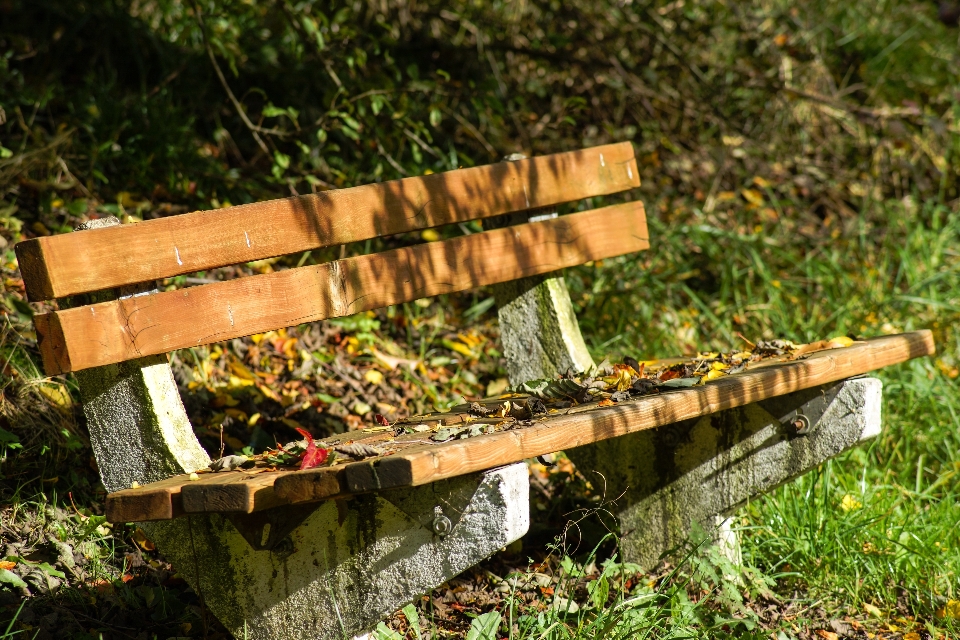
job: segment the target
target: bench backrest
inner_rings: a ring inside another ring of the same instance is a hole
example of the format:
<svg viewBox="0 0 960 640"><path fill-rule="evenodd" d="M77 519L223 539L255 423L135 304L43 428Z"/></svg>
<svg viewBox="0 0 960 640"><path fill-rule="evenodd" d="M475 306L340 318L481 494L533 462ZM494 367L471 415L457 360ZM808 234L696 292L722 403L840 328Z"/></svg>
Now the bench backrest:
<svg viewBox="0 0 960 640"><path fill-rule="evenodd" d="M638 201L389 251L181 289L133 296L35 315L34 320L46 372L51 375L105 365L457 291L512 280L648 248L648 237L642 203ZM486 218L615 193L640 186L631 143L623 143L517 161L160 219L28 240L15 247L30 301L71 296L239 263L453 223Z"/></svg>

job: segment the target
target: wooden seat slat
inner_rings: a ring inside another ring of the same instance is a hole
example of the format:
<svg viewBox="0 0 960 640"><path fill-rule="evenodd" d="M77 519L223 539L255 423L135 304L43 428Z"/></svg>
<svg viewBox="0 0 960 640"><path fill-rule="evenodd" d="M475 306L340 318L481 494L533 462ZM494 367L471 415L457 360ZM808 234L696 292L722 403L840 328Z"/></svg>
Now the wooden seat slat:
<svg viewBox="0 0 960 640"><path fill-rule="evenodd" d="M447 224L483 218L619 192L640 186L632 144L626 142L574 151L308 195L192 213L128 225L32 239L18 244L16 250L29 301L37 301L207 270L213 268Z"/></svg>
<svg viewBox="0 0 960 640"><path fill-rule="evenodd" d="M845 348L822 351L796 361L766 365L702 385L634 399L611 406L584 405L568 414L543 417L530 426L465 439L427 445L415 442L393 454L337 467L324 467L303 471L261 472L249 486L228 476L239 472L202 475L203 488L179 475L181 490L175 490L176 478L111 494L107 498L107 518L112 522L170 518L174 514L200 510L203 505L195 501L188 505L183 496L192 491L209 491L216 484L221 507L226 511L250 512L271 506L309 502L404 486L417 486L603 440L725 410L852 377L935 352L932 334L927 330L871 339ZM455 420L457 416L449 413L431 417ZM357 442L363 440L363 432L356 433ZM170 500L164 504L161 494Z"/></svg>
<svg viewBox="0 0 960 640"><path fill-rule="evenodd" d="M455 292L549 272L587 262L647 249L649 244L643 204L631 202L561 217L322 264L241 278L184 289L131 297L34 316L45 371L50 375L89 368L354 313L446 293Z"/></svg>

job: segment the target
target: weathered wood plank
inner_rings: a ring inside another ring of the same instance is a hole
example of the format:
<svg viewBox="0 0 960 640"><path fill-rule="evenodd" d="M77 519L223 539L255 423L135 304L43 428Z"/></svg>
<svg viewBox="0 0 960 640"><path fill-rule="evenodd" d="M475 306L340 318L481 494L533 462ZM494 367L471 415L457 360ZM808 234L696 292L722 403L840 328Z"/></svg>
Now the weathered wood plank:
<svg viewBox="0 0 960 640"><path fill-rule="evenodd" d="M584 406L571 414L550 416L531 426L467 439L427 445L413 444L392 455L333 468L260 473L254 491L236 491L240 483L225 474L204 475L201 482L222 485L220 496L235 492L217 504L227 511L251 512L272 506L321 500L400 486L414 486L490 468L708 414L844 379L936 352L930 331L920 331L872 339L847 348L818 352L803 360L766 365L703 385L635 399L609 407ZM107 500L107 515L110 522L167 519L186 512L175 487L190 485L184 475L140 488L111 494ZM205 505L200 501L190 509L202 509Z"/></svg>
<svg viewBox="0 0 960 640"><path fill-rule="evenodd" d="M205 270L222 266L491 216L619 192L640 186L632 145L626 142L581 150L442 173L215 210L197 212L135 224L32 239L18 244L16 249L29 300L37 301Z"/></svg>
<svg viewBox="0 0 960 640"><path fill-rule="evenodd" d="M643 205L637 201L537 222L369 255L167 292L132 297L34 316L46 373L51 375L99 366L319 320L543 273L591 261L646 249L649 245Z"/></svg>
<svg viewBox="0 0 960 640"><path fill-rule="evenodd" d="M352 474L349 490L354 493L389 488L389 478L402 478L402 486L416 486L537 456L713 413L861 374L914 358L936 353L931 331L919 331L874 339L846 348L819 352L806 359L763 367L717 380L705 385L624 402L613 406L549 418L534 426L435 445L419 445L390 456L359 464L376 466L376 473ZM278 479L274 489L277 496L291 502L310 501L327 496L318 496L308 477L316 471L307 470ZM360 483L363 477L372 478L366 484Z"/></svg>

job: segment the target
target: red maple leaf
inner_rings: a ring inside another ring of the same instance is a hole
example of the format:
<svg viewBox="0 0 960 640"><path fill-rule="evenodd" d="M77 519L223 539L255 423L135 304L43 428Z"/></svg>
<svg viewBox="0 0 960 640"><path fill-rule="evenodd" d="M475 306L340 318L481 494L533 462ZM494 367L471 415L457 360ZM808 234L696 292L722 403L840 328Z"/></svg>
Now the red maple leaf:
<svg viewBox="0 0 960 640"><path fill-rule="evenodd" d="M302 470L313 468L325 462L328 456L328 452L326 449L317 447L312 435L304 429L298 427L296 430L307 440L307 447L302 456L302 460L300 468Z"/></svg>

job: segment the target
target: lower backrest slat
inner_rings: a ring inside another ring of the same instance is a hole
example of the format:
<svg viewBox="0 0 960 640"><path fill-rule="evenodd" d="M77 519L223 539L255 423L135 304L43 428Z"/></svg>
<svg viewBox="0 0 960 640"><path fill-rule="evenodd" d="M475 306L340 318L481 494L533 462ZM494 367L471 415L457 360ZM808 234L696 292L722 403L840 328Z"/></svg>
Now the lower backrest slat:
<svg viewBox="0 0 960 640"><path fill-rule="evenodd" d="M649 245L643 203L630 202L549 220L499 229L380 253L167 292L125 298L36 316L35 323L46 372L50 375L84 369L354 313L441 294L455 292L544 273L592 261L647 249Z"/></svg>

